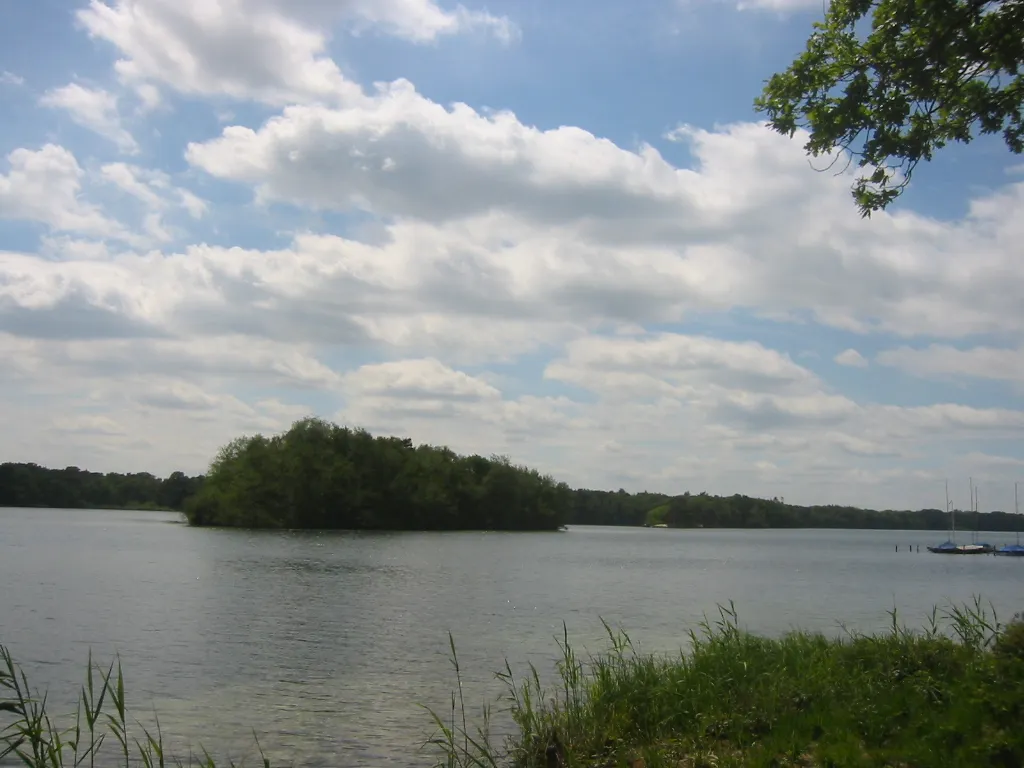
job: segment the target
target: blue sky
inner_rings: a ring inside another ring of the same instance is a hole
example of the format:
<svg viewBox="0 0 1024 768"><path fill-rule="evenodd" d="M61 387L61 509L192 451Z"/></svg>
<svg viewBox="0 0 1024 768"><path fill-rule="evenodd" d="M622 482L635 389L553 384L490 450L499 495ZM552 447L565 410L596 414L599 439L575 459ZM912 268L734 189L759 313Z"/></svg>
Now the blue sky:
<svg viewBox="0 0 1024 768"><path fill-rule="evenodd" d="M3 5L0 18L0 345L9 364L0 374L0 458L106 470L201 471L219 445L239 433L279 431L309 413L473 452L510 454L579 486L735 493L886 507L940 505L943 479L980 478L988 506L1006 508L1024 464L1024 257L1024 174L998 139L950 148L917 174L907 194L889 212L861 221L848 194L851 178L814 171L795 140L771 134L751 108L762 82L798 53L822 5L811 0L590 2L399 0L43 0Z"/></svg>

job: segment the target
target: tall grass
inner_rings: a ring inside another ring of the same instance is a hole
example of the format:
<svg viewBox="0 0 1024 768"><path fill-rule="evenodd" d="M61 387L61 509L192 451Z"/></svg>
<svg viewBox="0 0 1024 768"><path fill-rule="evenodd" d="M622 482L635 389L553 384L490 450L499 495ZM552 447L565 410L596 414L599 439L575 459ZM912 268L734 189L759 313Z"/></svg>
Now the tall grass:
<svg viewBox="0 0 1024 768"><path fill-rule="evenodd" d="M638 654L627 634L607 627L610 649L602 655L579 658L563 628L555 685L547 690L535 666L523 680L515 678L509 665L497 676L505 683L505 702L519 732L496 747L484 724L470 736L453 700L452 715L431 741L439 755L437 767L512 766L516 768L778 766L1024 766L1024 625L1019 618L1004 628L991 609L975 603L932 612L924 631L909 631L892 610L890 631L874 636L846 631L838 639L799 631L771 640L741 630L733 606L721 607L715 621L705 620L690 636L690 650L670 657Z"/></svg>
<svg viewBox="0 0 1024 768"><path fill-rule="evenodd" d="M79 693L73 726L61 728L56 725L47 710L47 697L32 690L24 673L15 663L8 649L0 644L0 716L7 715L8 722L0 721L0 761L12 756L29 768L75 768L103 766L140 766L144 768L183 768L187 766L198 768L217 768L214 759L205 751L200 755L190 754L184 759L166 754L158 720L155 734L137 721L131 722L127 711L123 674L119 663L104 669L95 665L90 653L85 681ZM262 768L271 768L270 761L264 757L257 738L256 742ZM229 768L242 768L230 761Z"/></svg>
<svg viewBox="0 0 1024 768"><path fill-rule="evenodd" d="M428 742L436 752L409 756L445 768L662 768L712 768L734 766L911 767L1024 766L1024 623L1019 616L1004 627L992 611L979 601L932 612L923 631L907 630L893 609L889 631L873 636L845 630L837 639L799 631L771 640L741 630L733 605L721 607L715 620L706 619L689 635L689 648L674 655L639 654L627 633L605 625L609 646L603 654L579 656L563 626L554 685L547 687L535 665L520 679L509 664L497 676L504 684L503 711L510 715L516 732L500 740L493 735L491 708L471 719L463 693L463 676L453 636L448 639L457 689L452 692L450 713L432 714L437 731ZM0 761L13 757L28 768L72 768L117 766L217 768L207 752L181 759L167 754L158 721L154 733L129 716L120 664L98 668L90 658L71 726L58 727L47 712L47 698L34 692L6 648L0 645ZM262 768L271 766L260 750Z"/></svg>

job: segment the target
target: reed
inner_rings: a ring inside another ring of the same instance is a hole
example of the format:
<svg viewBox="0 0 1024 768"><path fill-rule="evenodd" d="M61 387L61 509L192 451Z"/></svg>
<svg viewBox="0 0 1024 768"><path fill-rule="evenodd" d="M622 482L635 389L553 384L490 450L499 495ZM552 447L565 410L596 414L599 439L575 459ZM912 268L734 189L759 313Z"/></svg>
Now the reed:
<svg viewBox="0 0 1024 768"><path fill-rule="evenodd" d="M1024 626L1019 617L1006 627L977 599L971 604L932 611L924 631L909 631L892 610L890 631L876 636L845 631L837 638L797 631L773 640L742 631L731 605L690 633L690 649L671 656L639 654L625 632L608 629L610 650L598 656L579 657L563 631L555 685L546 689L535 667L520 681L508 666L497 675L506 685L505 703L518 731L496 747L483 724L469 735L453 701L452 715L429 742L437 749L437 765L449 768L512 766L516 768L560 768L770 766L1021 766L1024 760Z"/></svg>
<svg viewBox="0 0 1024 768"><path fill-rule="evenodd" d="M689 633L689 648L674 655L641 654L626 632L606 626L609 649L598 655L579 655L563 624L555 682L547 687L535 666L521 679L508 662L498 676L506 690L499 709L514 722L514 735L499 740L492 735L492 706L471 717L462 690L463 672L452 635L449 639L455 682L450 711L443 717L431 711L437 731L426 743L434 751L409 757L442 768L668 768L726 768L730 766L915 767L1021 766L1024 758L1024 622L1019 615L1005 627L979 599L970 604L932 611L924 630L907 630L893 609L889 631L875 636L845 630L838 638L797 631L773 640L742 631L732 604ZM72 723L61 728L47 712L47 696L36 694L6 648L0 645L0 761L12 756L29 768L70 768L119 766L216 768L215 760L205 751L182 758L167 754L158 721L151 731L129 715L120 663L99 668L90 657ZM256 739L260 766L271 768Z"/></svg>
<svg viewBox="0 0 1024 768"><path fill-rule="evenodd" d="M116 766L151 768L217 768L214 759L206 752L181 758L167 754L158 720L154 732L130 718L126 706L124 679L119 661L104 669L96 665L89 654L85 680L78 697L72 725L59 728L47 710L47 694L40 695L30 687L26 676L14 661L8 649L0 644L0 718L6 715L7 721L0 719L0 762L11 755L28 768L90 768ZM272 768L255 739L263 768ZM228 761L227 768L243 768L243 764Z"/></svg>

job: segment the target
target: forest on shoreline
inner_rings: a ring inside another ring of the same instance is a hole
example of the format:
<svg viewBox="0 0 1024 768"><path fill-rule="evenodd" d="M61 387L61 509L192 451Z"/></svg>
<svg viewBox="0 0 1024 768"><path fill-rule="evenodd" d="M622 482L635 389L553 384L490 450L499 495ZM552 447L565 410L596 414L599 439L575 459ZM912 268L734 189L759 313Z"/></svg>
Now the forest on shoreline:
<svg viewBox="0 0 1024 768"><path fill-rule="evenodd" d="M947 530L950 518L942 509L876 510L834 505L802 506L742 495L722 496L688 492L675 496L659 493L574 489L533 469L512 464L506 457L461 456L447 448L414 444L406 438L374 436L364 430L341 427L319 419L303 419L282 435L240 437L222 448L206 475L190 476L178 471L163 479L148 473L94 473L74 467L51 469L29 463L0 463L0 507L164 509L185 512L192 524L246 527L446 530L451 529L554 530L565 524L629 526L659 525L682 528L795 528ZM1021 516L999 511L960 514L957 528L995 532L1018 531Z"/></svg>
<svg viewBox="0 0 1024 768"><path fill-rule="evenodd" d="M62 469L50 469L31 463L2 463L0 467L0 507L94 509L183 510L185 502L203 486L204 476L190 477L181 472L175 472L163 479L148 473L133 473L129 474L92 472L73 466Z"/></svg>

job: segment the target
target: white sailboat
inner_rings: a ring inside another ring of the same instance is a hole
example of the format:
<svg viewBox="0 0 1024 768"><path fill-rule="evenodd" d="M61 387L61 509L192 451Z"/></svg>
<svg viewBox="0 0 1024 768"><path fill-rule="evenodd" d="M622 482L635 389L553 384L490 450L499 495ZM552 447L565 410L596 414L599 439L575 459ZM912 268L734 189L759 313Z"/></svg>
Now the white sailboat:
<svg viewBox="0 0 1024 768"><path fill-rule="evenodd" d="M1005 546L996 550L994 554L1002 556L1019 557L1024 557L1024 547L1020 542L1020 524L1018 498L1018 486L1016 481L1014 486L1015 508L1015 513L1017 517L1017 532L1016 543Z"/></svg>

